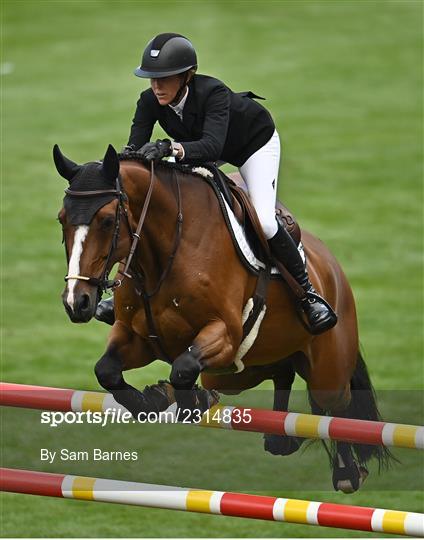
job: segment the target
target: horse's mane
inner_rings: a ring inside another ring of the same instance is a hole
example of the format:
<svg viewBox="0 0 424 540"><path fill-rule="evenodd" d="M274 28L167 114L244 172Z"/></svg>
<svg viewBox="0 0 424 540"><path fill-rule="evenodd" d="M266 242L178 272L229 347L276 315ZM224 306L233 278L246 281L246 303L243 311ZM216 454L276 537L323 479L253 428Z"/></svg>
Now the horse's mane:
<svg viewBox="0 0 424 540"><path fill-rule="evenodd" d="M186 164L182 164L174 162L160 161L155 163L155 170L158 171L171 172L174 170L186 175L196 176L205 179L204 174L193 169L194 166ZM119 153L118 156L119 161L135 161L143 165L149 170L150 168L150 163L146 160L142 158L138 152L135 151L131 152ZM206 164L201 166L209 170Z"/></svg>

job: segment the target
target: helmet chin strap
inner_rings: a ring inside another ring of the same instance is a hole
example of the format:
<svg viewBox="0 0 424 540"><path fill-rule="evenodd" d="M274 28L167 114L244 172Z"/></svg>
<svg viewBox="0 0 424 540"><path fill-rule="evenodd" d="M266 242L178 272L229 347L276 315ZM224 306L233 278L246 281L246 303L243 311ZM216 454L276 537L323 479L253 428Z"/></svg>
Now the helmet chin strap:
<svg viewBox="0 0 424 540"><path fill-rule="evenodd" d="M174 106L178 104L178 103L181 99L183 91L187 85L188 80L189 76L189 71L188 71L184 73L184 77L182 83L173 100L170 104Z"/></svg>

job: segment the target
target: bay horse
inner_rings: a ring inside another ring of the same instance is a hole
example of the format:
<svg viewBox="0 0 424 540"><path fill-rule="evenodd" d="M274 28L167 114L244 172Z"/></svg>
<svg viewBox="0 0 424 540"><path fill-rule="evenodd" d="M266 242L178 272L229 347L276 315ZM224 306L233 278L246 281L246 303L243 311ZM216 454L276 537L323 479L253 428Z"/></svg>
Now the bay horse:
<svg viewBox="0 0 424 540"><path fill-rule="evenodd" d="M243 311L255 290L257 277L241 263L231 238L215 193L208 184L192 172L161 162L151 171L134 153L118 155L110 144L103 160L79 165L65 157L56 144L53 153L57 172L70 182L59 215L68 264L63 303L72 322L88 322L94 316L103 288L115 287L115 318L105 352L94 368L99 383L136 417L143 410L165 410L174 399L179 405L198 404L207 409L217 392L234 395L268 380L274 383L274 410L287 410L291 388L296 374L306 380L312 413L372 420L380 420L373 388L359 349L357 321L353 294L339 263L322 242L304 229L302 237L310 278L316 290L330 302L339 317L334 329L317 336L311 335L300 322L290 291L282 279L272 279L268 287L266 310L258 334L243 358L244 369L234 369L234 359L241 345L243 330ZM386 466L392 457L384 447L337 442L328 450L333 470L333 484L336 490L351 492L358 489L367 475L366 462L373 457ZM170 382L140 391L126 383L123 371L145 366L159 358L171 363ZM303 439L265 434L265 450L277 455L289 455L300 447ZM119 280L109 281L108 274L115 263L129 261ZM195 385L199 374L204 391Z"/></svg>

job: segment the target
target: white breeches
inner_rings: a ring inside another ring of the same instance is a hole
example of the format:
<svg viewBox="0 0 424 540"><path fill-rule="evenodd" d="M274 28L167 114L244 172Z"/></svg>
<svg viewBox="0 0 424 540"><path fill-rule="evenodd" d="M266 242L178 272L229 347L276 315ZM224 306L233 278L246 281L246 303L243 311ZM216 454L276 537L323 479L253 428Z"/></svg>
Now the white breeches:
<svg viewBox="0 0 424 540"><path fill-rule="evenodd" d="M277 232L277 223L275 215L275 207L277 190L280 155L280 140L277 131L275 130L270 140L262 147L249 157L247 161L239 168L240 173L247 185L250 198L256 211L266 237L268 239L272 238Z"/></svg>

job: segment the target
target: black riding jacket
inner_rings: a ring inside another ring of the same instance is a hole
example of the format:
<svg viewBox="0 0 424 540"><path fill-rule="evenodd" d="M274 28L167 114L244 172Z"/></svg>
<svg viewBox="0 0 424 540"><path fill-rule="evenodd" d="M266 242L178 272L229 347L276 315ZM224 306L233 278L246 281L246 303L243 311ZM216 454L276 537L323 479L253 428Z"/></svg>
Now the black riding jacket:
<svg viewBox="0 0 424 540"><path fill-rule="evenodd" d="M161 106L151 89L142 92L138 101L128 143L138 149L150 140L154 124L158 122L170 138L183 144L185 154L182 163L196 163L221 160L239 167L271 138L275 128L271 115L264 107L251 98L255 97L263 100L251 92L235 93L219 80L212 77L196 74L189 83L189 92L184 106L182 119L168 106Z"/></svg>

